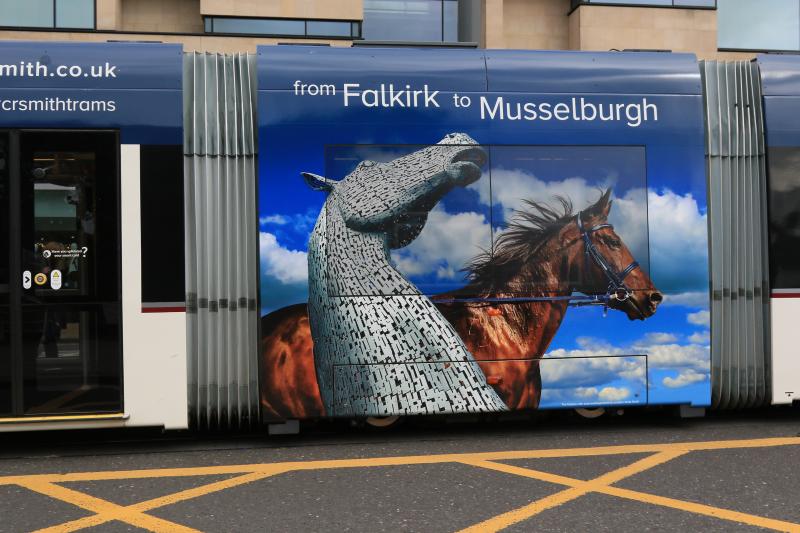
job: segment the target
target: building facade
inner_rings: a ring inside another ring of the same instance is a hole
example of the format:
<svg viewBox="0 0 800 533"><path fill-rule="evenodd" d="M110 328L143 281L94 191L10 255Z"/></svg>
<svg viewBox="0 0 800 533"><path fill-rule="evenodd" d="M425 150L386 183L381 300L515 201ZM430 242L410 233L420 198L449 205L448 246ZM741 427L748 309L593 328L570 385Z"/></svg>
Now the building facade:
<svg viewBox="0 0 800 533"><path fill-rule="evenodd" d="M700 59L750 58L758 51L800 52L800 0L335 0L0 0L0 39L106 41L148 41L181 43L186 51L230 52L253 52L258 44L291 43L315 43L339 46L373 43L418 43L499 48L558 50L666 50L696 53Z"/></svg>

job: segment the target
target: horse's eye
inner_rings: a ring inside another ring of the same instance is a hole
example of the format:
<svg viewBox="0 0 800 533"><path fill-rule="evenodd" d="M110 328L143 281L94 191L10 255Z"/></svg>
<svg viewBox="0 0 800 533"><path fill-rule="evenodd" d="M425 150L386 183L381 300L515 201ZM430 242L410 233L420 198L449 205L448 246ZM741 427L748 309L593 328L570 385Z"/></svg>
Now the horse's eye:
<svg viewBox="0 0 800 533"><path fill-rule="evenodd" d="M604 242L609 246L616 249L621 247L621 243L622 242L617 239L609 237L605 237Z"/></svg>

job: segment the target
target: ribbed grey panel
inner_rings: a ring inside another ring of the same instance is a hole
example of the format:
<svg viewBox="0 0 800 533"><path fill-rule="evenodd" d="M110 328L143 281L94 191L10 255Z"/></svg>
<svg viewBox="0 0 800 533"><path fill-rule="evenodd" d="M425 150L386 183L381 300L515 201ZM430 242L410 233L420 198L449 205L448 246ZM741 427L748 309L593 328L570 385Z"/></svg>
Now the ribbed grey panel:
<svg viewBox="0 0 800 533"><path fill-rule="evenodd" d="M706 151L709 179L709 212L712 299L711 317L712 405L722 408L748 407L766 404L769 400L769 303L766 207L766 175L763 118L760 78L757 64L746 61L702 61L700 66L704 85L707 136Z"/></svg>
<svg viewBox="0 0 800 533"><path fill-rule="evenodd" d="M247 54L234 55L189 53L184 55L184 119L185 191L189 398L190 418L195 427L241 427L257 423L259 409L257 343L257 258L256 191L255 56Z"/></svg>

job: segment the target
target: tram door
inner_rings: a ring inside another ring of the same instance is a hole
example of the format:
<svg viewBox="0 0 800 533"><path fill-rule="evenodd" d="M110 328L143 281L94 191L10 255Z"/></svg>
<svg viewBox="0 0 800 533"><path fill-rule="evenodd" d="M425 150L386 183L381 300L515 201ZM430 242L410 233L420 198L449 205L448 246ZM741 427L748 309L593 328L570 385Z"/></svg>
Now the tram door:
<svg viewBox="0 0 800 533"><path fill-rule="evenodd" d="M0 417L30 417L122 412L121 330L118 139L116 132L60 131L0 131L0 251L0 349Z"/></svg>

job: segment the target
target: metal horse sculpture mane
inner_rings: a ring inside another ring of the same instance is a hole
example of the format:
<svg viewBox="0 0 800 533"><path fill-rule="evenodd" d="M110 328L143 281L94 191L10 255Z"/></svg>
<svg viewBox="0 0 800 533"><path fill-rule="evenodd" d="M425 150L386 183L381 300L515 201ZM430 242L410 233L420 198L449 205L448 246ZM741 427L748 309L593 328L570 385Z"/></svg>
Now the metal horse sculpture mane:
<svg viewBox="0 0 800 533"><path fill-rule="evenodd" d="M429 212L444 195L457 186L465 186L479 179L485 155L474 140L464 134L449 134L438 143L387 163L362 162L340 182L304 172L308 185L329 194L311 235L308 250L309 278L309 316L317 380L325 411L330 415L360 415L427 414L461 412L488 412L506 410L506 406L491 387L459 335L431 301L391 265L388 250L405 246L417 237L424 226Z"/></svg>

